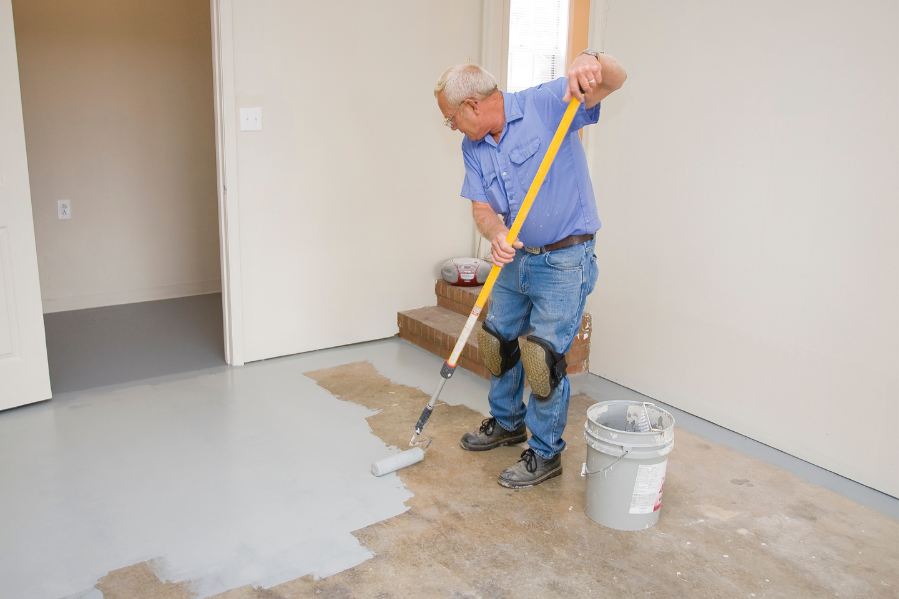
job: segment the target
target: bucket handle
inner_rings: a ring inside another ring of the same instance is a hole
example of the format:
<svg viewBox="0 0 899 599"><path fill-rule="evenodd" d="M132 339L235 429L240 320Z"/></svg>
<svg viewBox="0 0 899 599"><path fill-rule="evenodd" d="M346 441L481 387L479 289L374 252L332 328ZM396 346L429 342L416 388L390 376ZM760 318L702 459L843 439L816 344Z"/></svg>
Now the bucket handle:
<svg viewBox="0 0 899 599"><path fill-rule="evenodd" d="M625 457L629 452L627 449L624 453L613 462L606 467L600 470L591 472L587 470L587 464L583 462L582 466L581 477L585 477L594 474L601 473L615 465L619 461Z"/></svg>

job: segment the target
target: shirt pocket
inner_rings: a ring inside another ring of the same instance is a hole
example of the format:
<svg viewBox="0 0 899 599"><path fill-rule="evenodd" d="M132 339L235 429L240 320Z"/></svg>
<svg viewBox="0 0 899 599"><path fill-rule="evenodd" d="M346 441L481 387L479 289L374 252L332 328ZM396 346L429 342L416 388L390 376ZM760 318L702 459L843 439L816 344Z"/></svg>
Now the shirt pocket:
<svg viewBox="0 0 899 599"><path fill-rule="evenodd" d="M541 144L540 138L535 138L519 146L510 152L510 158L514 166L519 184L523 192L527 193L534 179L539 168L540 162L536 156Z"/></svg>
<svg viewBox="0 0 899 599"><path fill-rule="evenodd" d="M491 206L497 214L502 214L508 212L508 204L505 197L500 188L501 182L497 178L495 170L484 171L482 177L482 181L485 193Z"/></svg>

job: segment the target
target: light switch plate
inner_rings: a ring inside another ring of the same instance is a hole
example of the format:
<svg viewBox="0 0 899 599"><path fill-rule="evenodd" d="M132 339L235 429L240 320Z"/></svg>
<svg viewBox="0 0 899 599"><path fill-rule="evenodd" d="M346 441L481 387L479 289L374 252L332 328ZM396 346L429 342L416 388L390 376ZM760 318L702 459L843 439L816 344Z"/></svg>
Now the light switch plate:
<svg viewBox="0 0 899 599"><path fill-rule="evenodd" d="M58 219L63 220L72 218L72 209L71 200L67 199L58 200Z"/></svg>
<svg viewBox="0 0 899 599"><path fill-rule="evenodd" d="M249 108L240 108L240 131L257 131L262 130L262 107L251 107Z"/></svg>

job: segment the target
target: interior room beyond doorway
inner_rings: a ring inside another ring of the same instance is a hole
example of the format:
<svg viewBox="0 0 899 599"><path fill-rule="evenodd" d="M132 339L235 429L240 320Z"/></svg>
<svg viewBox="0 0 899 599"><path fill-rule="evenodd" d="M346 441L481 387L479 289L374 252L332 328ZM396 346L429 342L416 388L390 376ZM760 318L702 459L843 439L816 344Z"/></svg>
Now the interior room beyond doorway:
<svg viewBox="0 0 899 599"><path fill-rule="evenodd" d="M13 8L42 299L44 314L215 293L221 291L219 259L212 51L209 3L201 0L54 2L47 0L13 0ZM70 202L70 219L58 218L58 201Z"/></svg>

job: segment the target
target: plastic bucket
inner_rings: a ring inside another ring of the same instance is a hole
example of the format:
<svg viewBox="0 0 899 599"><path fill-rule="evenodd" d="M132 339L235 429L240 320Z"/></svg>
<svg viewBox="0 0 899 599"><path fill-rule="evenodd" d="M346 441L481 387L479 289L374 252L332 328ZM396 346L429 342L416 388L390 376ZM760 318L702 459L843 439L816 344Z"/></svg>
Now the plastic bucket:
<svg viewBox="0 0 899 599"><path fill-rule="evenodd" d="M593 520L607 527L619 530L638 530L654 526L659 518L668 455L674 447L674 419L670 413L648 403L621 400L596 403L588 409L585 427L585 438L587 445L587 459L581 475L587 477L585 514ZM641 416L647 417L653 432L639 432Z"/></svg>

